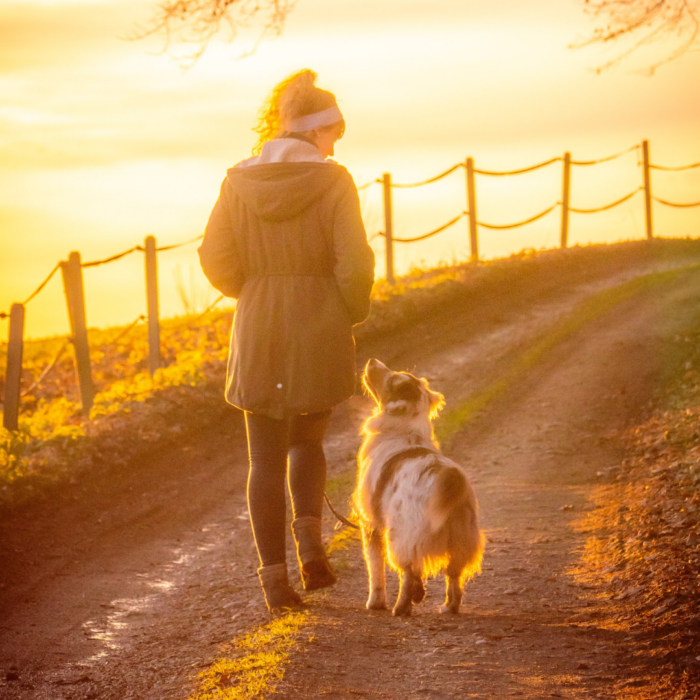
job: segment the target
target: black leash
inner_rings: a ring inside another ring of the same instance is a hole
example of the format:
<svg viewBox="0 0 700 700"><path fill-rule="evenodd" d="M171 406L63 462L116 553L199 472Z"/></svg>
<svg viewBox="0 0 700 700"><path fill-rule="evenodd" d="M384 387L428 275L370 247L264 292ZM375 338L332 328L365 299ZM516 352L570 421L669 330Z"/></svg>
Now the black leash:
<svg viewBox="0 0 700 700"><path fill-rule="evenodd" d="M325 501L331 511L338 521L338 524L342 524L355 529L361 529L357 524L353 523L335 510L326 493L324 494ZM335 529L339 529L337 524Z"/></svg>

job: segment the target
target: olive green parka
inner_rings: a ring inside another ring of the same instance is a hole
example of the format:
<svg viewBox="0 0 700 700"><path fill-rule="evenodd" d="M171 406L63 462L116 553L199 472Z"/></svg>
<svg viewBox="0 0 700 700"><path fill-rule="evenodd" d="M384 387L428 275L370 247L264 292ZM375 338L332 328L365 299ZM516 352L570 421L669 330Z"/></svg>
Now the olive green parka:
<svg viewBox="0 0 700 700"><path fill-rule="evenodd" d="M228 171L207 226L199 252L202 269L213 286L227 296L238 299L232 331L227 376L226 400L239 408L278 419L325 410L350 397L356 389L355 350L351 327L367 318L374 271L374 255L366 239L356 187L349 173L341 165L317 158L313 161L244 163Z"/></svg>

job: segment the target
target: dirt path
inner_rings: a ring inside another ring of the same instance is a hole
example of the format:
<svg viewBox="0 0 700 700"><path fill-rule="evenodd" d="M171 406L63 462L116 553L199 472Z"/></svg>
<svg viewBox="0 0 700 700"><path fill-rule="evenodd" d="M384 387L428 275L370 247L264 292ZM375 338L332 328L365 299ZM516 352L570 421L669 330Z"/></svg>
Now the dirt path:
<svg viewBox="0 0 700 700"><path fill-rule="evenodd" d="M469 467L480 500L488 543L483 574L466 586L463 612L456 618L444 618L435 611L443 596L442 581L431 582L427 599L410 620L394 620L389 613L362 612L367 583L357 544L342 556L346 570L338 589L318 602L323 612L314 631L315 641L297 655L278 690L283 698L352 697L388 698L523 697L613 698L662 697L655 695L643 670L630 665L632 640L607 625L608 607L596 591L576 581L586 535L576 525L592 506L591 495L603 472L619 463L621 455L614 435L638 416L640 407L649 401L663 372L664 342L695 316L700 282L696 275L692 284L631 300L557 349L546 364L509 393L500 404L458 436L448 452ZM432 358L422 369L427 373L446 358Z"/></svg>
<svg viewBox="0 0 700 700"><path fill-rule="evenodd" d="M649 698L644 669L631 668L627 651L632 642L606 624L607 606L599 591L578 584L575 572L586 535L576 524L591 505L591 494L605 470L620 462L615 431L637 420L660 386L667 341L691 323L700 297L700 275L695 272L637 294L557 345L539 365L517 380L475 421L449 441L448 453L470 467L489 539L483 574L467 586L462 615L447 619L435 611L442 594L440 581L429 583L427 600L408 621L364 610L366 579L357 541L335 555L342 580L332 592L311 597L315 626L300 638L278 691L282 698L556 697ZM240 418L235 413L177 452L154 456L152 461L67 490L61 499L23 512L1 524L0 623L0 699L175 699L187 697L197 671L209 666L223 643L267 620L255 576L255 558L244 504L245 456ZM427 377L448 397L448 408L496 381L521 353L584 298L625 280L618 277L524 311L485 309L478 323L462 324L456 318L434 318L408 333L364 347L398 369L407 368ZM341 503L354 473L357 427L370 406L359 396L336 412L328 441L329 461Z"/></svg>

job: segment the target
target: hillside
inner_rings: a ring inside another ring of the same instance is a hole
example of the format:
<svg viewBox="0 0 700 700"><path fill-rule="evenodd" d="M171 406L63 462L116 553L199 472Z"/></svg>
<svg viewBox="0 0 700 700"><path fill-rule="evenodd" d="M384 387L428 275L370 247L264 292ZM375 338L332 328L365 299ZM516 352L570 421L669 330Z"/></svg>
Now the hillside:
<svg viewBox="0 0 700 700"><path fill-rule="evenodd" d="M118 452L124 460L179 439L180 430L198 430L197 413L226 411L219 399L225 364L232 312L214 311L204 316L176 318L163 322L161 341L164 366L152 380L147 371L147 343L145 326L90 331L91 358L98 395L88 421L80 413L70 348L61 337L27 343L25 353L20 431L11 435L0 428L0 481L7 486L1 497L6 504L29 497L38 489L104 461L104 456ZM700 240L655 240L524 253L500 260L417 271L390 286L381 280L375 285L369 319L354 330L360 355L370 352L384 337L399 334L433 315L457 316L477 333L488 317L514 314L538 301L560 297L577 288L617 274L628 274L700 259ZM0 346L0 382L4 382L5 346ZM37 383L62 347L63 351L49 373Z"/></svg>

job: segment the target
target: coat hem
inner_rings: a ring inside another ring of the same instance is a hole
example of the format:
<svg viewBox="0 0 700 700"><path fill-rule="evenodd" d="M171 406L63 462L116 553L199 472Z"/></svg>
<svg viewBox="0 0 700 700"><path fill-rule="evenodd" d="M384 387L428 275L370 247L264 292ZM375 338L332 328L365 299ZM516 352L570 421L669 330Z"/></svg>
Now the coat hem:
<svg viewBox="0 0 700 700"><path fill-rule="evenodd" d="M277 420L285 420L300 415L319 413L331 409L349 399L354 395L354 390L344 397L329 403L326 403L309 407L273 407L253 406L237 399L225 396L226 402L231 405L240 410L258 415L262 415Z"/></svg>

